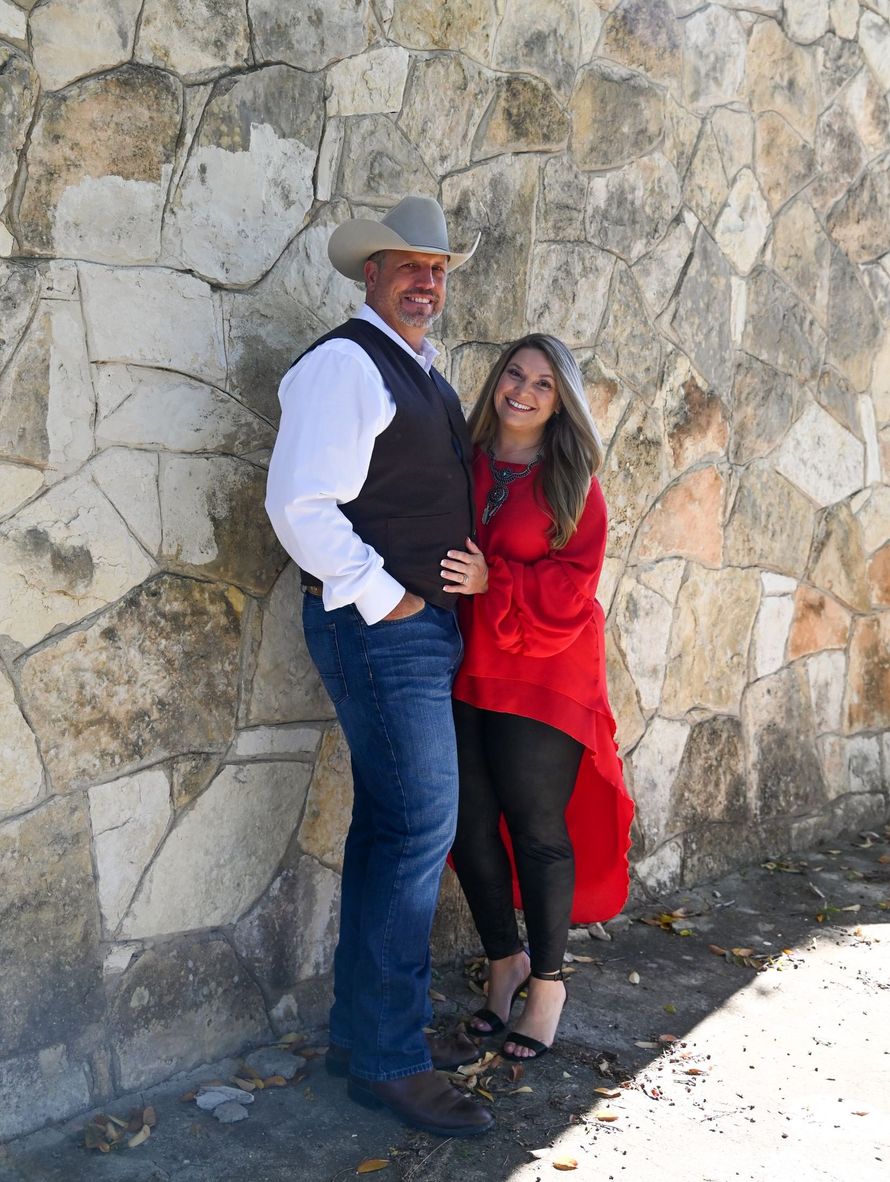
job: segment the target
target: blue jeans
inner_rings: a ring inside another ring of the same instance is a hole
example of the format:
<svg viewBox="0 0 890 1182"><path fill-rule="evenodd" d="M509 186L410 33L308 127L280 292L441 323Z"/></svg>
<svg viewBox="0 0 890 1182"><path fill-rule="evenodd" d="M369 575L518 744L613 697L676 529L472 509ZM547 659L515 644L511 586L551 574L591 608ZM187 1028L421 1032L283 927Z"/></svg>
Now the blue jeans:
<svg viewBox="0 0 890 1182"><path fill-rule="evenodd" d="M354 787L353 811L344 853L339 940L334 961L334 998L330 1021L330 1042L351 1050L350 1072L361 1078L378 1081L396 1079L432 1068L423 1028L431 1020L429 939L444 862L455 836L459 782L450 687L463 650L455 614L430 604L414 616L367 625L353 605L326 613L320 598L305 594L303 624L307 647L334 705L351 752Z"/></svg>

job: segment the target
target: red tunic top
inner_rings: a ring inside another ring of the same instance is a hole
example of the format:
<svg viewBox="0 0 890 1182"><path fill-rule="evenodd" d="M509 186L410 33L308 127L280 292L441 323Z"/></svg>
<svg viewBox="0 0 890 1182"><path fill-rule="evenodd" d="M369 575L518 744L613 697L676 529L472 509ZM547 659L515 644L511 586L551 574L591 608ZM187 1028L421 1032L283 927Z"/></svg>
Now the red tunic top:
<svg viewBox="0 0 890 1182"><path fill-rule="evenodd" d="M489 592L461 599L460 618L466 649L453 689L454 697L476 707L536 719L568 733L586 747L566 817L577 863L572 923L606 920L620 911L627 898L629 833L634 808L624 786L621 763L614 740L615 724L607 699L603 607L594 599L606 545L607 518L605 502L598 482L594 478L577 530L564 548L552 551L547 537L551 526L537 472L510 484L508 497L487 526L481 523L483 510L492 482L487 457L478 451L473 459L479 543L489 567ZM514 902L522 906L514 867ZM498 467L523 467L499 462Z"/></svg>

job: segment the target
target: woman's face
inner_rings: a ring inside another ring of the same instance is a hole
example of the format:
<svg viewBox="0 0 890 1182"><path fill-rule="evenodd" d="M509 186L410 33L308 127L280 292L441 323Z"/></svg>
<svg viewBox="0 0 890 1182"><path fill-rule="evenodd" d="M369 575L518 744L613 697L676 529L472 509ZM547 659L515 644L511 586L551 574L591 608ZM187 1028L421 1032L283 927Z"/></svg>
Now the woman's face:
<svg viewBox="0 0 890 1182"><path fill-rule="evenodd" d="M534 441L541 437L547 422L560 407L555 376L547 356L541 350L524 346L510 357L494 391L494 406L501 428L513 435L523 435Z"/></svg>

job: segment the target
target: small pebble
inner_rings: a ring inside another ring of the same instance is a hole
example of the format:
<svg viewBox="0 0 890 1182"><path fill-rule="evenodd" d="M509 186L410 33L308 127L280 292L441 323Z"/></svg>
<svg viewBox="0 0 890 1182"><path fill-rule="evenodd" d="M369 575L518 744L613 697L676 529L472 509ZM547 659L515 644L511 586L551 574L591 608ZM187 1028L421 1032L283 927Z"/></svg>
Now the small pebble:
<svg viewBox="0 0 890 1182"><path fill-rule="evenodd" d="M267 1047L258 1049L247 1056L244 1061L261 1075L264 1079L274 1075L280 1075L289 1080L301 1069L305 1066L306 1060L299 1056L275 1047Z"/></svg>
<svg viewBox="0 0 890 1182"><path fill-rule="evenodd" d="M227 1102L236 1103L243 1106L254 1102L254 1097L251 1093L243 1091L239 1088L222 1085L214 1085L200 1090L196 1097L196 1104L203 1110L210 1111Z"/></svg>
<svg viewBox="0 0 890 1182"><path fill-rule="evenodd" d="M248 1114L243 1105L233 1100L223 1102L214 1108L213 1113L214 1117L222 1123L227 1124L236 1122L247 1118Z"/></svg>
<svg viewBox="0 0 890 1182"><path fill-rule="evenodd" d="M597 939L603 941L612 941L612 935L605 930L602 923L597 922L589 925L587 930L591 938Z"/></svg>

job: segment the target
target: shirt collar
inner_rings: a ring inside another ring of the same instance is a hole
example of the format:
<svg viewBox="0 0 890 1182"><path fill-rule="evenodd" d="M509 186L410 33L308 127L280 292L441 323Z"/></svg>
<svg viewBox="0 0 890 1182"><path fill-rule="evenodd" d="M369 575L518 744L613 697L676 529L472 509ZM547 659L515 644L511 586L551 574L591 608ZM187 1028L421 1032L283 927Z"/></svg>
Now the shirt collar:
<svg viewBox="0 0 890 1182"><path fill-rule="evenodd" d="M416 360L428 374L439 352L425 336L422 340L420 353L415 352L409 344L393 329L368 304L363 304L361 308L354 314L354 318L363 320L373 325L383 332L399 345L412 357Z"/></svg>

